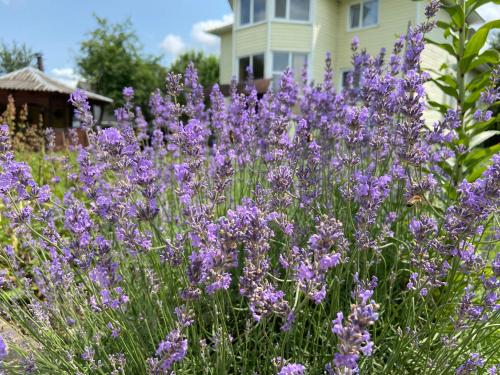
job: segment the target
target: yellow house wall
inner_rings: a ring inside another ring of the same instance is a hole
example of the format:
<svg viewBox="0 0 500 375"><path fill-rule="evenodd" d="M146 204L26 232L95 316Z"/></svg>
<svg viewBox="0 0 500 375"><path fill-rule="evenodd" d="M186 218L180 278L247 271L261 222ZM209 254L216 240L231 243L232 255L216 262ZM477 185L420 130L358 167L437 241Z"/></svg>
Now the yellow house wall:
<svg viewBox="0 0 500 375"><path fill-rule="evenodd" d="M236 41L235 45L236 51L236 58L240 57L265 52L267 48L267 24L258 24L260 25L251 26L239 29L236 29L235 34Z"/></svg>
<svg viewBox="0 0 500 375"><path fill-rule="evenodd" d="M423 52L421 66L426 71L434 78L440 74L445 72L454 75L454 69L456 62L452 56L442 49L434 45L427 43ZM426 90L427 99L451 106L455 106L455 99L450 96L445 94L437 85L429 81L424 86ZM427 123L431 124L442 117L441 113L435 110L429 109L424 112L424 117ZM445 42L442 30L436 27L428 36L431 39L440 43ZM438 18L445 21L449 21L449 15L442 10L438 15ZM419 19L424 21L424 5L419 10Z"/></svg>
<svg viewBox="0 0 500 375"><path fill-rule="evenodd" d="M269 47L271 51L293 51L310 53L310 75L314 81L320 82L323 78L325 56L327 52L332 52L336 86L340 87L341 72L351 67L351 54L350 45L353 37L358 36L361 48L366 48L370 54L375 55L385 46L389 55L395 40L401 35L405 33L409 25L413 25L425 19L424 13L425 3L406 0L380 0L379 9L379 22L377 26L364 29L348 30L348 16L349 6L360 0L315 0L312 12L313 24L297 24L271 21L269 31L267 23L241 28L236 28L234 32L235 40L233 44L233 32L229 31L221 36L220 83L229 83L232 77L233 53L232 49L234 44L236 58L253 54L265 52ZM443 64L448 64L449 70L453 69L454 60L447 53L437 47L428 44L422 55L422 67L427 70L436 69ZM453 105L453 100L442 93L437 86L430 82L425 85L429 99ZM426 111L425 117L430 123L440 117L437 112ZM435 29L430 36L434 39L440 39L440 30ZM442 11L439 16L441 19L447 15ZM272 62L266 60L266 65Z"/></svg>
<svg viewBox="0 0 500 375"><path fill-rule="evenodd" d="M372 55L376 55L383 46L390 52L395 41L401 34L405 34L409 24L416 24L418 2L398 0L380 0L379 7L379 21L377 26L362 29L352 30L348 30L348 14L350 5L359 2L358 0L341 1L338 11L336 34L337 34L335 48L333 52L334 63L337 68L337 72L351 68L351 57L352 53L350 48L351 42L354 36L358 36L360 41L360 48L364 48ZM336 73L336 83L340 86L341 75Z"/></svg>
<svg viewBox="0 0 500 375"><path fill-rule="evenodd" d="M221 49L219 63L220 75L219 73L220 79L220 84L228 84L231 82L232 76L232 31L228 31L228 32L221 35Z"/></svg>
<svg viewBox="0 0 500 375"><path fill-rule="evenodd" d="M333 53L336 48L337 22L338 24L337 16L339 7L337 1L327 0L316 0L316 9L314 10L315 20L313 31L313 48L311 66L311 77L316 82L322 82L324 74L325 60L327 52Z"/></svg>
<svg viewBox="0 0 500 375"><path fill-rule="evenodd" d="M312 25L308 24L297 24L281 22L271 22L271 50L274 51L309 52L311 51L312 43Z"/></svg>

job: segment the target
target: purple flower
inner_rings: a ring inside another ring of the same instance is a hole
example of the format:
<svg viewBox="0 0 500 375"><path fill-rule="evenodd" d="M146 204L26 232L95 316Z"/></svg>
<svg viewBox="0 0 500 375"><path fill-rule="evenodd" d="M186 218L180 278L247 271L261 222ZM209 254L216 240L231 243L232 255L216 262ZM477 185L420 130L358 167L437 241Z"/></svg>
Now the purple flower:
<svg viewBox="0 0 500 375"><path fill-rule="evenodd" d="M187 339L183 336L179 330L172 330L167 336L164 341L161 341L156 351L156 357L157 361L153 373L166 373L172 367L175 362L179 362L186 356L188 345Z"/></svg>
<svg viewBox="0 0 500 375"><path fill-rule="evenodd" d="M7 345L4 340L1 334L0 337L0 363L6 358L8 354L8 350Z"/></svg>
<svg viewBox="0 0 500 375"><path fill-rule="evenodd" d="M357 363L361 354L365 356L371 356L373 348L373 343L370 339L369 326L373 325L378 319L378 306L371 298L373 294L373 290L377 284L377 280L374 276L372 280L364 285L357 280L357 275L355 275L355 280L357 284L354 295L356 304L351 305L351 312L346 322L344 324L344 317L342 312L337 313L337 318L332 321L332 332L337 336L339 341L337 345L339 352L334 355L333 365L341 374L345 371L351 373L356 373L359 369Z"/></svg>
<svg viewBox="0 0 500 375"><path fill-rule="evenodd" d="M481 358L479 354L475 353L471 353L473 354L470 354L470 358L466 360L467 361L456 369L455 374L460 375L464 375L471 374L477 370L477 368L482 368L484 365L485 361Z"/></svg>
<svg viewBox="0 0 500 375"><path fill-rule="evenodd" d="M131 87L125 87L124 89L123 87L122 93L126 100L131 100L134 96L134 89Z"/></svg>
<svg viewBox="0 0 500 375"><path fill-rule="evenodd" d="M88 212L84 206L80 203L75 203L74 205L68 208L65 212L65 227L69 230L78 235L82 235L84 233L88 231L93 227L93 223Z"/></svg>
<svg viewBox="0 0 500 375"><path fill-rule="evenodd" d="M94 125L94 121L90 105L88 101L88 97L86 92L78 88L75 92L70 95L69 101L75 108L75 117L81 122L83 129L91 129Z"/></svg>
<svg viewBox="0 0 500 375"><path fill-rule="evenodd" d="M304 375L305 373L306 368L302 364L292 363L282 367L280 371L276 374L279 375Z"/></svg>

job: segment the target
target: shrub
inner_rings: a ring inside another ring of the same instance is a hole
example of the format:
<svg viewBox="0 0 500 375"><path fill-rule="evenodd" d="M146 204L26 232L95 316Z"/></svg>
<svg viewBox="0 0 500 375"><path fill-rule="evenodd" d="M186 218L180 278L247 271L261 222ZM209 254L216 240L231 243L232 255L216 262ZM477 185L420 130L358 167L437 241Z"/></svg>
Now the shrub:
<svg viewBox="0 0 500 375"><path fill-rule="evenodd" d="M18 114L13 96L9 94L8 101L5 111L0 115L0 123L4 123L8 125L12 134L12 139L13 147L18 151L22 152L41 151L44 146L44 142L41 129L43 128L43 122L41 116L38 123L30 124L28 120L28 108L27 104L24 104Z"/></svg>
<svg viewBox="0 0 500 375"><path fill-rule="evenodd" d="M168 75L166 97L157 92L151 97L152 134L147 133L144 120L133 112L133 89L124 89L125 106L116 111L118 128L96 129L84 93L78 90L71 99L91 141L87 148L79 147L76 166L68 165L68 187L62 199L34 181L26 164L15 161L9 148L7 127L1 127L0 186L4 212L19 242L7 245L3 256L16 278L2 281L2 288L18 291L17 295L2 293L1 311L26 341L20 345L10 344L9 350L18 352L22 359L3 363L11 373L100 373L263 374L317 374L390 373L463 374L496 369L499 318L498 295L500 260L497 250L500 179L500 155L494 156L492 164L476 182L462 181L456 198L445 193L449 178L438 165L454 152L448 148L459 125L458 114L451 109L441 121L428 128L423 122L425 73L418 66L424 33L431 29L437 2L432 2L427 11L428 20L397 41L387 64L383 52L372 58L353 41L354 70L347 88L336 93L332 81L331 59L327 57L324 83L296 85L291 71L285 72L275 93L269 92L260 100L250 82L244 95L234 88L228 106L216 85L210 96L210 108L205 108L203 94L192 65L186 70L183 86L180 75ZM29 274L20 267L15 253L21 248L28 248L37 262ZM0 356L5 352L5 336L0 342ZM182 94L186 104L178 104Z"/></svg>

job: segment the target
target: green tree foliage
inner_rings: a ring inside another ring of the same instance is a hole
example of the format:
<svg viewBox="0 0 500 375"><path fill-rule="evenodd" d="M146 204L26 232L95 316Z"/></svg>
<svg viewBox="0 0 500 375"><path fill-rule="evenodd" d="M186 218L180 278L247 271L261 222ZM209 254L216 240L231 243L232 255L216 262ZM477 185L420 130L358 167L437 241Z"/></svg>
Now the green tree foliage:
<svg viewBox="0 0 500 375"><path fill-rule="evenodd" d="M118 106L123 104L122 91L123 87L132 86L135 90L135 102L146 108L151 93L157 88L163 86L166 73L166 69L160 64L161 56L152 56L144 54L138 38L130 20L115 24L110 24L106 19L95 16L98 26L88 34L88 38L81 43L81 52L77 59L77 64L81 75L90 85L92 89L113 99Z"/></svg>
<svg viewBox="0 0 500 375"><path fill-rule="evenodd" d="M199 80L202 85L207 88L211 88L219 79L219 61L217 57L213 55L206 55L200 51L188 51L178 56L175 61L173 61L168 70L177 74L183 74L190 62L193 62L198 72Z"/></svg>
<svg viewBox="0 0 500 375"><path fill-rule="evenodd" d="M455 146L465 148L467 152L458 152L457 160L453 160L453 165L443 166L451 171L454 178L455 185L465 177L472 180L478 177L486 167L492 155L500 150L500 145L496 144L485 147L485 142L499 133L495 128L495 124L500 120L500 116L494 117L487 121L476 122L472 116L477 109L481 109L480 94L490 83L491 70L500 63L499 52L493 48L488 46L487 41L490 31L500 28L500 20L495 20L484 24L475 30L470 21L472 14L481 6L488 4L500 4L500 0L442 0L442 8L449 17L443 18L437 22L437 26L442 32L442 40L427 40L427 42L437 46L453 57L456 63L452 66L443 66L439 69L437 78L432 80L444 93L452 97L456 103L455 109L460 110L461 121L463 125L458 131L459 137ZM451 107L445 103L431 102L429 103L444 113Z"/></svg>
<svg viewBox="0 0 500 375"><path fill-rule="evenodd" d="M23 43L19 44L14 41L10 46L3 41L0 45L0 74L4 74L23 68L27 66L34 65L35 58L35 54L30 47Z"/></svg>

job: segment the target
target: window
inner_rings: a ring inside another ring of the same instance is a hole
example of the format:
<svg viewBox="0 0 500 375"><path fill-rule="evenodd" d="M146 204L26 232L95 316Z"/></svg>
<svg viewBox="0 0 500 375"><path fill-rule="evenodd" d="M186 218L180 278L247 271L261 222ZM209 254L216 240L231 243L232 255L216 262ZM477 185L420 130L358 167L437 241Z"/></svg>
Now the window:
<svg viewBox="0 0 500 375"><path fill-rule="evenodd" d="M343 69L341 70L341 74L340 89L348 88L346 87L350 85L350 88L359 89L362 87L363 73L354 75L354 71L351 69Z"/></svg>
<svg viewBox="0 0 500 375"><path fill-rule="evenodd" d="M344 70L346 71L342 71L341 80L341 87L342 89L347 87L348 86L348 82L350 78L350 75L352 75L352 70Z"/></svg>
<svg viewBox="0 0 500 375"><path fill-rule="evenodd" d="M240 19L240 24L242 25L250 23L251 13L251 0L241 0Z"/></svg>
<svg viewBox="0 0 500 375"><path fill-rule="evenodd" d="M266 17L266 0L253 0L253 21L254 23L264 21Z"/></svg>
<svg viewBox="0 0 500 375"><path fill-rule="evenodd" d="M349 11L349 28L352 29L362 28L376 25L378 21L379 0L362 0L360 3L354 4L350 6Z"/></svg>
<svg viewBox="0 0 500 375"><path fill-rule="evenodd" d="M287 8L287 0L275 0L275 17L278 18L286 18L287 16L286 12Z"/></svg>
<svg viewBox="0 0 500 375"><path fill-rule="evenodd" d="M254 77L256 79L263 79L264 77L264 54L260 54L258 55L254 55L253 58L252 65Z"/></svg>
<svg viewBox="0 0 500 375"><path fill-rule="evenodd" d="M292 20L297 21L309 21L310 17L310 0L275 0L275 18L279 18Z"/></svg>
<svg viewBox="0 0 500 375"><path fill-rule="evenodd" d="M293 70L295 80L298 81L301 79L301 74L303 67L307 64L308 56L306 53L279 52L278 52L273 52L273 86L275 90L277 89L280 81L281 76L286 69L289 67Z"/></svg>
<svg viewBox="0 0 500 375"><path fill-rule="evenodd" d="M266 0L241 0L240 5L240 25L246 25L252 23L263 22L266 18Z"/></svg>
<svg viewBox="0 0 500 375"><path fill-rule="evenodd" d="M310 2L309 0L290 0L290 19L294 20L307 21L309 20L309 16Z"/></svg>
<svg viewBox="0 0 500 375"><path fill-rule="evenodd" d="M248 79L248 74L247 69L250 65L253 71L254 79L264 79L264 69L265 65L264 54L258 54L251 56L243 57L239 58L239 80L244 81Z"/></svg>

